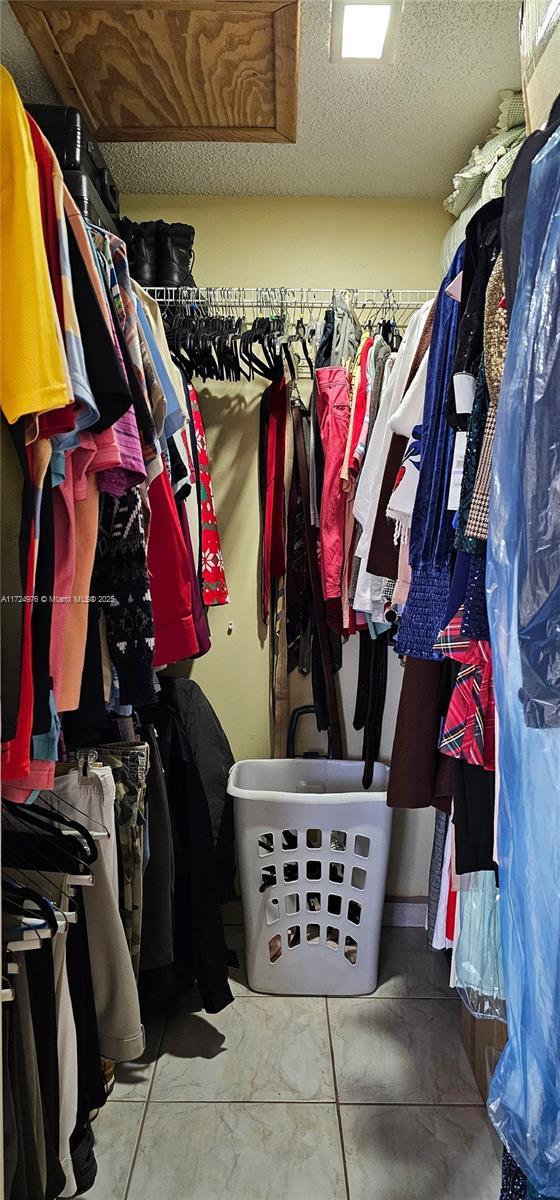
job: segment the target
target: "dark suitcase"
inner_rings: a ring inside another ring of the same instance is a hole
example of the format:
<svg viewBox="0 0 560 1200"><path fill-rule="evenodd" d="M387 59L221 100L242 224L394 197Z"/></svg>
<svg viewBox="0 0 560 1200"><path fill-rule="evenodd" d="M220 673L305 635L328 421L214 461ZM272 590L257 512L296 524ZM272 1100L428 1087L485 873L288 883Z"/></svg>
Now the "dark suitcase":
<svg viewBox="0 0 560 1200"><path fill-rule="evenodd" d="M64 177L66 185L83 216L97 226L117 234L118 231L113 214L108 210L89 176L83 172L77 171L64 171Z"/></svg>
<svg viewBox="0 0 560 1200"><path fill-rule="evenodd" d="M83 116L79 110L70 106L54 105L28 105L28 110L44 133L56 154L65 178L68 173L80 174L90 180L103 206L114 220L119 217L119 192L114 179L105 161L101 148L91 133ZM89 190L84 180L83 189L84 194Z"/></svg>

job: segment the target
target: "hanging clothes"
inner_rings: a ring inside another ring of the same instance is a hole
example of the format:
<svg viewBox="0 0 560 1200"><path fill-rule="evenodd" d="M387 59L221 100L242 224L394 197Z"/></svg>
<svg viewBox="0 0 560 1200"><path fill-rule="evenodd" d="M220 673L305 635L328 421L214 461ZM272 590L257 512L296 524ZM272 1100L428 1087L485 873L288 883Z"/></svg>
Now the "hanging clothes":
<svg viewBox="0 0 560 1200"><path fill-rule="evenodd" d="M345 558L346 495L341 478L350 426L351 400L347 373L343 367L318 368L315 373L317 410L324 460L324 466L320 521L319 553L324 600L339 600L342 594L342 580Z"/></svg>
<svg viewBox="0 0 560 1200"><path fill-rule="evenodd" d="M189 742L205 793L210 819L215 850L221 902L225 902L234 896L235 863L234 858L233 805L227 790L229 772L234 763L234 757L225 733L213 709L202 690L194 680L162 678L162 697L179 716Z"/></svg>
<svg viewBox="0 0 560 1200"><path fill-rule="evenodd" d="M153 1005L156 999L161 1003L197 983L206 1012L218 1012L234 1001L228 983L227 953L219 904L219 890L211 826L205 794L180 714L165 701L156 707L144 709L143 717L156 728L170 809L174 866L173 912L174 926L173 965L144 972L141 985L147 1000Z"/></svg>
<svg viewBox="0 0 560 1200"><path fill-rule="evenodd" d="M509 323L512 312L519 270L523 223L531 174L532 163L537 155L560 126L560 97L555 101L545 127L534 131L523 141L511 170L504 203L501 227L501 237L504 259L504 276L506 308Z"/></svg>
<svg viewBox="0 0 560 1200"><path fill-rule="evenodd" d="M230 603L225 576L223 559L214 502L209 460L203 423L196 391L191 386L189 394L196 444L198 452L201 526L202 590L202 600L208 606Z"/></svg>
<svg viewBox="0 0 560 1200"><path fill-rule="evenodd" d="M124 243L85 221L65 188L61 167L36 122L27 117L10 76L1 67L3 202L2 269L14 282L2 324L19 352L2 355L1 569L13 603L1 605L2 691L3 906L14 916L22 912L21 888L44 936L42 954L23 959L13 1003L14 1020L5 1020L6 1177L12 1200L51 1200L88 1191L97 1174L90 1115L106 1102L115 1061L134 1060L145 1051L137 977L155 980L161 969L188 988L197 978L209 1007L231 1003L220 899L230 898L233 884L232 817L225 793L229 760L215 735L212 765L202 696L184 712L206 786L202 787L185 729L163 724L173 744L172 761L160 751L153 722L150 741L139 741L133 711L158 704L157 668L210 649L205 604L227 599L202 419L194 392L188 401L168 348L161 319L132 285ZM205 541L201 578L194 563L193 539L199 544L199 521ZM15 941L29 931L18 916L9 926ZM184 506L189 491L194 493L194 512ZM70 923L68 877L74 890Z"/></svg>
<svg viewBox="0 0 560 1200"><path fill-rule="evenodd" d="M265 624L269 617L273 584L282 578L286 569L284 514L284 468L286 425L288 413L288 395L285 381L283 377L270 385L263 394L260 411L259 464L259 484L261 504L262 536L261 559L261 604L262 618Z"/></svg>
<svg viewBox="0 0 560 1200"><path fill-rule="evenodd" d="M375 586L375 599L373 593L374 583L367 570L367 562L383 478L383 474L391 439L389 421L401 403L407 383L419 340L431 306L431 301L414 314L408 326L395 362L395 366L384 387L379 408L357 486L354 505L354 515L363 530L356 547L356 554L361 561L353 602L354 609L365 612L373 612L376 604L376 620L382 620L383 605L379 588Z"/></svg>
<svg viewBox="0 0 560 1200"><path fill-rule="evenodd" d="M484 356L487 384L489 396L487 413L470 510L466 526L466 536L486 540L488 531L488 505L492 458L492 451L495 433L496 416L507 348L507 314L504 302L504 279L503 256L500 252L493 269L486 292L484 334Z"/></svg>
<svg viewBox="0 0 560 1200"><path fill-rule="evenodd" d="M167 471L163 472L152 481L149 492L151 515L147 554L148 570L151 581L152 606L154 625L154 669L197 654L199 649L192 615L190 574L187 553Z"/></svg>
<svg viewBox="0 0 560 1200"><path fill-rule="evenodd" d="M494 871L480 871L464 875L461 879L458 897L460 916L458 934L454 947L452 972L454 985L467 1008L474 1016L505 1021L505 991L503 978L499 892Z"/></svg>
<svg viewBox="0 0 560 1200"><path fill-rule="evenodd" d="M462 632L462 608L437 638L434 648L442 654L462 664L457 675L439 744L442 752L493 771L495 766L494 703L492 683L492 659L490 642L468 639Z"/></svg>
<svg viewBox="0 0 560 1200"><path fill-rule="evenodd" d="M444 812L450 813L452 789L450 761L438 749L442 720L447 706L449 689L445 664L410 657L405 660L404 674L399 702L389 777L387 801L390 807L407 808L424 808L434 806Z"/></svg>
<svg viewBox="0 0 560 1200"><path fill-rule="evenodd" d="M463 251L460 246L439 292L430 346L422 431L421 465L410 535L409 559L412 570L411 588L400 622L396 642L399 653L429 659L438 656L433 647L437 634L441 628L450 584L453 537L451 514L447 507L448 492L453 453L453 436L445 417L445 399L454 358L459 315L457 302L447 295L446 288L462 269Z"/></svg>
<svg viewBox="0 0 560 1200"><path fill-rule="evenodd" d="M532 163L520 267L510 325L510 334L496 423L490 508L487 584L499 726L500 803L498 833L503 945L509 1039L492 1080L488 1113L506 1145L533 1185L551 1196L560 1192L560 1156L558 1150L558 1112L560 1108L557 1065L559 892L552 848L559 844L557 787L560 771L558 717L560 710L557 637L558 585L559 504L550 502L558 487L557 435L557 391L560 306L558 286L560 179L560 133L554 133Z"/></svg>
<svg viewBox="0 0 560 1200"><path fill-rule="evenodd" d="M70 400L63 356L62 338L50 281L42 228L38 178L32 140L25 113L13 81L5 68L0 67L1 122L3 227L1 268L3 280L11 280L10 290L5 289L1 315L2 341L1 349L2 375L1 379L2 411L11 424L27 414L46 412L67 406ZM26 313L26 336L22 342L20 326L22 312ZM15 345L19 347L17 356L12 352Z"/></svg>

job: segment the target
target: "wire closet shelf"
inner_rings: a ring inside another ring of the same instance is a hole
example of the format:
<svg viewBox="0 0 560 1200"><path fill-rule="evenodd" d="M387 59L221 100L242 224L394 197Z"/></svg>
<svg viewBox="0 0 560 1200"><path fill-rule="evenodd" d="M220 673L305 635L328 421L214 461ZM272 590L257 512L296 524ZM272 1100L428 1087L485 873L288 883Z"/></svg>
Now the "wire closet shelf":
<svg viewBox="0 0 560 1200"><path fill-rule="evenodd" d="M308 314L318 313L342 300L366 321L385 315L396 318L400 324L405 324L412 313L436 296L434 289L366 289L344 288L332 289L272 287L210 287L202 288L157 286L145 288L146 292L162 306L178 305L195 310L199 308L211 313L228 313L232 315L273 313L297 319Z"/></svg>

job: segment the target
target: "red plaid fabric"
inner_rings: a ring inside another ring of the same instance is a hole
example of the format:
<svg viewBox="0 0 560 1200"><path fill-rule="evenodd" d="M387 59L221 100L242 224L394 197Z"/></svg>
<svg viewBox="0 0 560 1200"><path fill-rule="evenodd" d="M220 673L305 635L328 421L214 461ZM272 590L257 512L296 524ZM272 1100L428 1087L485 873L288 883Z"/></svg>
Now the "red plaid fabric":
<svg viewBox="0 0 560 1200"><path fill-rule="evenodd" d="M461 632L463 609L462 605L455 617L439 635L434 648L446 656L462 663L452 695L440 741L440 750L444 753L490 770L495 770L495 707L492 677L492 659L490 642L465 638Z"/></svg>

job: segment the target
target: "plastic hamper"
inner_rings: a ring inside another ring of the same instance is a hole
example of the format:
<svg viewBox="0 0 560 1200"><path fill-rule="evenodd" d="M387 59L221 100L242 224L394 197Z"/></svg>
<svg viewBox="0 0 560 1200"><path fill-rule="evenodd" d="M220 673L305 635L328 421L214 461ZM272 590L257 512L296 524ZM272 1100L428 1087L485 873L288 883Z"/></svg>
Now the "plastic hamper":
<svg viewBox="0 0 560 1200"><path fill-rule="evenodd" d="M248 760L237 763L230 772L228 790L233 797L239 872L245 925L248 983L253 990L266 993L312 995L360 995L376 990L379 947L393 812L386 805L388 767L376 763L372 788L365 792L361 786L363 763L318 759L288 759L284 760Z"/></svg>

